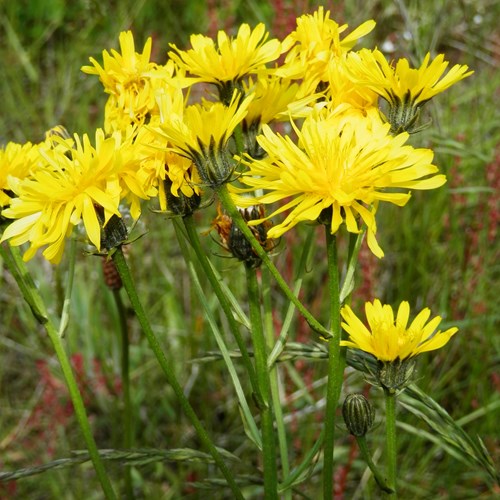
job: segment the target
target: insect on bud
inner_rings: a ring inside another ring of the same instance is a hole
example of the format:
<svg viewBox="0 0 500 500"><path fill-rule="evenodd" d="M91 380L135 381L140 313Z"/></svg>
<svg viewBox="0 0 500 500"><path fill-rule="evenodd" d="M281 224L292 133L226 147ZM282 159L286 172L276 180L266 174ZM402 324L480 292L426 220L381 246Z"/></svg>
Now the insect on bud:
<svg viewBox="0 0 500 500"><path fill-rule="evenodd" d="M217 231L221 239L221 246L228 251L239 260L244 262L247 267L252 268L258 268L262 262L253 249L251 245L243 234L228 215L222 213L219 206L217 216L212 225ZM270 225L269 221L265 221L260 224L249 227L255 237L266 251L270 251L274 248L274 244L267 237L267 231ZM257 220L264 217L263 206L239 210L245 221Z"/></svg>

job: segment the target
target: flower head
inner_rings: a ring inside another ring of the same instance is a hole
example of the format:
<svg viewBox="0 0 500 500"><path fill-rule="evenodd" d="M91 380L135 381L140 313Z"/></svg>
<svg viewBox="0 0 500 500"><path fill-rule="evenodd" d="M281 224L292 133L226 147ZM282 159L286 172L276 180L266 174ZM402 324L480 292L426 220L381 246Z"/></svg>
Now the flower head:
<svg viewBox="0 0 500 500"><path fill-rule="evenodd" d="M343 321L342 326L349 335L349 340L341 341L341 345L361 350L371 354L381 362L391 362L402 361L428 351L435 350L443 347L458 330L455 326L444 331L436 330L442 318L437 316L429 321L431 310L425 307L408 326L410 310L408 302L404 301L399 306L396 317L390 305L383 305L377 299L372 303L366 302L365 309L368 327L357 317L349 306L344 306L341 311Z"/></svg>
<svg viewBox="0 0 500 500"><path fill-rule="evenodd" d="M153 129L162 137L168 141L170 150L191 160L196 166L201 181L209 186L217 186L227 181L233 172L234 166L232 161L227 152L227 144L234 130L246 115L251 96L247 97L240 103L239 93L235 92L228 107L219 102L214 103L206 101L202 104L196 104L184 108L182 94L167 96L160 104L161 124Z"/></svg>
<svg viewBox="0 0 500 500"><path fill-rule="evenodd" d="M400 59L395 66L387 61L384 55L378 50L363 49L358 52L351 52L348 56L348 67L354 79L372 90L389 102L391 109L389 119L392 125L393 131L411 130L417 117L419 108L426 102L459 81L471 75L474 71L469 71L466 65L455 65L444 75L449 63L444 60L444 56L440 54L431 62L428 52L419 68L411 68L407 59Z"/></svg>
<svg viewBox="0 0 500 500"><path fill-rule="evenodd" d="M21 144L10 142L2 149L0 149L0 212L3 207L8 206L13 195L10 185L16 178L18 180L26 178L31 172L36 162L36 154L33 154L34 147L31 143Z"/></svg>
<svg viewBox="0 0 500 500"><path fill-rule="evenodd" d="M332 60L334 61L352 49L359 39L372 31L376 23L372 20L367 21L341 39L341 34L347 30L348 25L340 25L330 17L330 12L320 7L315 13L301 16L297 20L297 27L282 43L287 47L292 46L286 57L285 64L275 72L282 77L297 79L302 78L311 81L310 85L313 89L319 82L327 80L326 73L328 66Z"/></svg>
<svg viewBox="0 0 500 500"><path fill-rule="evenodd" d="M98 75L104 87L105 92L109 94L112 98L108 106L119 108L126 114L133 116L142 114L154 106L154 95L150 90L149 73L157 69L157 65L150 61L152 39L148 38L144 46L142 54L136 52L132 31L120 32L119 39L121 53L112 49L110 54L107 50L103 50L103 67L92 57L88 58L93 66L82 66L82 72Z"/></svg>
<svg viewBox="0 0 500 500"><path fill-rule="evenodd" d="M310 117L305 120L301 130L295 128L298 138L297 144L289 137L274 133L268 126L263 126L263 135L258 137L259 144L269 155L265 158L257 160L247 157L240 160L250 168L241 180L248 188L233 188L236 192L245 193L262 189L264 193L252 198L238 197L237 202L241 207L256 203L268 204L287 199L286 203L268 216L271 217L291 209L284 221L269 230L268 236L272 238L278 237L301 221L317 221L320 216L326 215L333 235L345 221L348 232L360 233L359 221L367 225L369 248L380 258L383 254L375 239L376 228L375 213L378 203L383 200L403 207L409 199L411 193L400 191L411 189L431 189L441 186L445 181L444 175L436 175L437 167L432 164L433 154L429 149L415 149L404 144L409 135L390 136L388 125L382 124L375 113L369 119L361 114L350 114L320 118Z"/></svg>
<svg viewBox="0 0 500 500"><path fill-rule="evenodd" d="M149 115L156 112L156 99L155 94L157 89L172 85L178 86L180 88L188 86L191 82L183 76L173 61L169 61L163 66L150 61L152 42L151 38L148 38L141 53L136 52L132 31L120 32L119 39L121 53L115 50L103 51L103 67L91 56L92 66L82 66L82 71L88 74L98 75L105 91L109 96L105 109L105 131L110 133L116 130L123 130L131 124L142 124Z"/></svg>
<svg viewBox="0 0 500 500"><path fill-rule="evenodd" d="M178 49L175 45L170 44L174 50L169 53L170 58L176 62L179 66L201 81L216 84L229 101L233 93L234 85L238 84L245 77L265 68L266 64L276 60L283 51L281 43L277 39L267 40L268 36L264 24L260 23L252 31L248 24L241 25L236 36L232 38L224 31L219 31L217 37L217 43L209 37L199 34L192 34L190 40L192 48L185 51Z"/></svg>
<svg viewBox="0 0 500 500"><path fill-rule="evenodd" d="M11 184L11 188L17 197L12 199L9 207L2 212L4 216L15 220L5 229L1 241L9 240L12 245L20 245L29 241L31 245L23 257L27 260L33 257L37 249L46 246L43 255L51 262L58 263L61 259L66 239L77 225L82 221L89 239L99 251L101 244L101 229L113 216L120 217L118 206L125 189L133 189L130 185L121 187L120 171L128 161L122 154L120 141L117 136L106 138L100 129L96 134L96 145L92 146L89 138L86 134L81 138L75 134L74 147L38 147L39 159L45 164L38 166L31 176Z"/></svg>

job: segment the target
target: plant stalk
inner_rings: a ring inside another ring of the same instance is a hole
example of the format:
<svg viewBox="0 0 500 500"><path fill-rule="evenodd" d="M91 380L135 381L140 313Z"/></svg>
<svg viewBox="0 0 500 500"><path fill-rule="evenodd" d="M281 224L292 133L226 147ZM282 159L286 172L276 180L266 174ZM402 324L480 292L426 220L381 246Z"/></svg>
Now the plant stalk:
<svg viewBox="0 0 500 500"><path fill-rule="evenodd" d="M336 236L331 234L329 227L325 226L326 243L328 260L328 282L330 306L330 327L332 335L328 342L328 371L325 424L325 440L323 462L323 498L330 499L333 495L333 476L336 411L342 388L344 370L346 363L346 351L340 347L341 336L340 315L340 289L337 250Z"/></svg>
<svg viewBox="0 0 500 500"><path fill-rule="evenodd" d="M52 343L64 377L74 409L77 421L79 425L97 476L106 499L113 500L117 498L100 456L96 443L92 434L84 403L67 354L58 331L49 317L44 303L22 258L17 247L12 247L7 244L0 244L0 253L17 283L25 299L37 320L45 329Z"/></svg>
<svg viewBox="0 0 500 500"><path fill-rule="evenodd" d="M389 390L384 390L385 397L386 419L386 443L387 465L387 485L393 491L389 496L391 498L397 498L396 487L397 456L396 427L396 401L397 397L395 393L391 393Z"/></svg>
<svg viewBox="0 0 500 500"><path fill-rule="evenodd" d="M231 305L220 285L219 281L213 270L204 250L201 245L197 231L194 222L193 217L191 215L183 217L184 225L191 245L205 274L209 281L217 297L227 319L231 331L237 343L242 356L242 359L248 374L253 391L256 397L260 397L259 387L256 373L244 341L239 329L239 325L234 316Z"/></svg>
<svg viewBox="0 0 500 500"><path fill-rule="evenodd" d="M363 457L370 469L373 475L378 486L386 493L393 493L393 491L386 483L385 479L380 471L373 461L368 449L365 436L355 436L357 442Z"/></svg>
<svg viewBox="0 0 500 500"><path fill-rule="evenodd" d="M134 443L133 410L131 401L130 380L130 370L129 355L130 351L129 338L129 333L124 305L120 294L120 290L113 290L113 296L118 313L121 339L121 376L123 404L123 447L127 450L132 448ZM132 471L130 466L126 465L124 471L125 493L128 500L134 499L133 485L132 480Z"/></svg>
<svg viewBox="0 0 500 500"><path fill-rule="evenodd" d="M318 322L305 307L289 287L265 251L252 233L247 224L244 220L230 195L226 185L219 186L216 190L217 194L224 208L237 226L249 242L257 255L258 255L269 270L287 298L296 306L298 310L303 316L311 328L326 339L331 337L331 333Z"/></svg>
<svg viewBox="0 0 500 500"><path fill-rule="evenodd" d="M138 295L121 247L117 247L113 255L113 260L117 268L134 310L145 335L154 354L159 364L175 394L178 399L184 413L188 418L195 429L201 442L209 452L225 478L231 490L237 499L243 500L243 496L231 472L225 463L220 453L211 440L185 395L170 364L165 355L156 336L153 331Z"/></svg>
<svg viewBox="0 0 500 500"><path fill-rule="evenodd" d="M266 340L264 335L258 279L255 269L245 266L246 272L250 314L252 339L257 377L260 395L263 404L259 406L262 424L263 459L264 475L264 499L278 499L277 489L278 485L277 474L276 445L274 427L274 422L271 399L271 388L267 363L267 349Z"/></svg>

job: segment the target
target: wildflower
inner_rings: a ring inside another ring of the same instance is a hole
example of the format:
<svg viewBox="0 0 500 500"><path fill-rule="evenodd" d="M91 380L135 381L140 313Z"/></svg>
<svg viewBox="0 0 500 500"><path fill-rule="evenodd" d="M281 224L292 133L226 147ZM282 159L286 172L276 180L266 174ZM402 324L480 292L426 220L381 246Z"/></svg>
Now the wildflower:
<svg viewBox="0 0 500 500"><path fill-rule="evenodd" d="M273 217L292 208L284 221L270 229L268 234L270 238L278 237L301 221L318 221L320 217L329 225L333 235L344 221L348 231L354 233L360 232L359 219L367 226L368 244L373 253L379 257L384 256L375 239L376 228L375 213L379 202L383 200L403 207L410 198L410 192L401 192L401 189L434 189L445 183L445 176L436 174L438 170L432 163L433 153L427 149L415 149L404 144L409 134L401 134L395 137L389 135L389 125L381 123L377 116L371 114L368 118L362 115L348 114L321 119L314 117L307 118L300 130L294 126L298 139L297 144L289 137L274 133L268 126L263 125L263 135L256 139L269 156L257 161L247 156L239 160L250 168L240 179L248 188L231 188L236 193L246 193L261 189L265 192L249 199L238 195L236 202L242 206L257 203L269 204L285 199L289 201L268 216ZM394 192L387 191L396 188Z"/></svg>
<svg viewBox="0 0 500 500"><path fill-rule="evenodd" d="M442 319L439 315L429 321L431 313L429 308L423 309L408 326L410 310L409 303L405 301L401 302L395 319L393 310L390 305L383 305L376 299L372 302L365 303L365 310L368 326L367 328L347 304L342 308L341 313L343 319L342 326L349 335L349 340L341 341L341 345L361 350L370 354L379 360L385 362L392 362L398 360L405 360L425 352L438 349L444 346L458 330L455 326L443 331L435 331Z"/></svg>
<svg viewBox="0 0 500 500"><path fill-rule="evenodd" d="M169 61L163 66L150 61L152 42L151 38L148 38L141 53L136 52L132 31L120 32L119 39L121 53L113 50L109 54L107 50L103 50L103 67L94 58L90 57L92 66L82 66L82 71L88 74L98 75L109 97L105 107L105 132L110 133L116 130L124 130L131 124L139 125L145 123L146 119L156 112L156 93L158 89L174 86L182 89L191 83L177 67L173 61Z"/></svg>
<svg viewBox="0 0 500 500"><path fill-rule="evenodd" d="M3 211L3 216L15 220L5 229L1 241L9 240L15 246L30 242L30 246L24 255L25 260L31 259L39 248L46 246L43 254L50 262L57 263L61 260L65 244L65 239L71 235L74 227L82 221L90 241L100 250L102 225L106 225L113 216L120 217L118 208L122 193L120 185L119 170L126 159L122 158L117 137L106 138L100 129L96 134L96 147L92 146L87 134L81 138L75 135L74 148L39 148L40 157L45 163L44 167L39 166L30 177L13 183L11 187L17 197L12 199L9 207Z"/></svg>
<svg viewBox="0 0 500 500"><path fill-rule="evenodd" d="M394 133L398 133L405 130L413 131L420 109L424 103L459 81L471 75L474 71L469 71L466 65L455 65L443 76L449 63L444 61L444 57L441 53L431 63L429 52L425 57L420 68L411 68L407 59L400 59L395 66L387 61L384 55L378 50L363 49L358 52L351 52L348 56L348 67L355 80L371 89L387 101L390 105L389 119Z"/></svg>
<svg viewBox="0 0 500 500"><path fill-rule="evenodd" d="M242 129L245 135L245 150L254 157L260 154L260 149L255 139L261 130L261 126L275 121L286 121L292 118L304 117L311 113L314 108L314 103L320 94L301 95L301 86L297 83L271 75L261 75L254 81L251 77L243 87L246 95L252 95L252 100L249 105L248 112L242 121Z"/></svg>
<svg viewBox="0 0 500 500"><path fill-rule="evenodd" d="M372 31L375 26L375 22L371 20L365 22L342 39L340 37L349 25L340 25L329 17L330 13L321 7L311 15L303 15L297 19L297 28L282 42L286 47L292 46L286 57L285 62L275 73L286 78L309 80L311 88L315 88L321 81L326 81L327 69L332 60L336 60L344 54L351 50L360 38Z"/></svg>
<svg viewBox="0 0 500 500"><path fill-rule="evenodd" d="M0 209L9 205L13 194L9 184L16 179L23 179L29 175L35 163L35 156L33 152L34 147L31 143L21 144L10 142L2 149L0 149Z"/></svg>
<svg viewBox="0 0 500 500"><path fill-rule="evenodd" d="M348 67L348 59L346 53L334 60L331 60L327 67L325 76L327 85L325 93L325 97L332 109L340 105L347 103L354 108L359 109L367 113L372 109L378 109L378 95L366 85L360 83L353 78Z"/></svg>
<svg viewBox="0 0 500 500"><path fill-rule="evenodd" d="M252 31L248 24L241 25L236 36L232 39L222 30L217 33L217 45L211 38L198 34L191 35L190 40L192 48L186 51L180 50L174 44L170 44L174 50L169 53L170 58L176 62L179 66L203 82L215 84L219 89L221 101L227 104L231 101L234 91L245 77L263 69L267 63L274 61L280 56L283 50L281 44L277 39L267 40L268 36L264 24L260 23Z"/></svg>
<svg viewBox="0 0 500 500"><path fill-rule="evenodd" d="M211 187L216 187L228 181L234 170L234 164L228 151L227 144L234 130L246 115L251 96L238 103L240 95L236 91L228 107L219 102L215 103L205 101L202 105L196 104L183 108L174 100L183 98L167 99L163 104L160 112L162 120L159 126L154 128L155 132L168 141L168 148L172 151L191 160L195 164L199 177L203 183Z"/></svg>
<svg viewBox="0 0 500 500"><path fill-rule="evenodd" d="M92 57L88 58L93 66L84 66L80 69L87 74L98 75L106 93L111 94L106 109L108 115L115 108L120 109L126 116L133 117L143 115L153 108L155 103L154 95L152 91L148 74L157 68L157 64L150 62L152 39L148 38L141 53L136 52L132 31L120 32L119 39L121 53L115 50L110 53L106 50L103 51L103 67Z"/></svg>

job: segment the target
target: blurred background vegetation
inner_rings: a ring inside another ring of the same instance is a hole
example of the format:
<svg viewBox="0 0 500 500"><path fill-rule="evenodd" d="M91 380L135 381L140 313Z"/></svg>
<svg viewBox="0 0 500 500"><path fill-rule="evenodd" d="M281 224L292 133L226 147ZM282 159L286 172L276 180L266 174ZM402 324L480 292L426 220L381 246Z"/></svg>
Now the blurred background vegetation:
<svg viewBox="0 0 500 500"><path fill-rule="evenodd" d="M500 175L500 118L499 114L500 4L495 0L355 0L343 2L319 2L295 0L169 0L116 0L104 3L98 0L22 0L0 2L0 143L42 140L44 131L60 123L73 133L93 132L102 122L106 97L98 80L79 71L91 55L100 61L103 49L117 48L119 31L132 28L139 52L148 36L153 37L153 60L164 63L169 43L185 46L191 33L216 34L218 29L234 30L242 22L265 22L274 37L283 37L294 28L295 18L324 4L332 18L353 28L371 17L378 23L374 32L361 41L364 47L380 46L390 57L406 57L418 65L427 51L444 54L451 63L468 64L476 73L438 97L425 108L433 126L411 138L414 145L434 148L435 162L448 177L448 184L439 190L415 194L404 210L384 206L378 215L379 241L387 255L381 262L362 249L360 274L354 305L378 297L394 305L408 299L413 308L428 307L461 330L446 349L419 358L418 385L436 399L472 435L480 435L498 464L500 453L498 426L500 411L499 259L497 230ZM130 257L144 303L190 398L216 441L250 462L254 456L241 428L237 404L222 363L198 364L191 361L216 347L192 289L169 221L146 210L142 222L148 234L130 247ZM0 280L0 470L12 470L70 456L71 450L84 448L50 343L32 318L9 274L4 268ZM78 264L67 342L101 449L120 447L120 398L118 317L112 295L104 285L98 257L80 256ZM424 431L433 431L402 409L399 417L411 434L399 430L401 498L489 498L496 494L482 472L449 456L425 438ZM142 447L197 447L197 440L186 423L136 324L130 317L132 341L132 376L137 444ZM312 444L321 423L324 366L320 361L295 360L286 363L284 412L293 434L292 461ZM0 485L0 498L102 498L90 465L70 469L62 469ZM155 463L134 469L134 483L141 498L196 498L200 495L188 483L217 474L205 465ZM338 445L338 498L377 498L377 493L355 451L356 447L346 436ZM55 316L60 311L66 270L65 262L55 269L38 257L28 264ZM312 271L305 276L302 299L320 318L324 318L322 287L327 275L320 231ZM291 281L304 235L312 228L304 227L285 238L276 262ZM241 267L231 260L214 257L214 262L238 289ZM300 489L304 498L317 498L319 477L311 476ZM296 340L308 343L314 340L301 320L296 320ZM209 228L214 206L199 214L200 231ZM348 390L363 388L363 381L350 373L345 383ZM121 476L120 465L113 465L110 472L117 484ZM208 236L204 241L210 253L221 253ZM286 305L277 293L277 322ZM223 498L222 492L208 492L209 498ZM373 437L373 446L384 446Z"/></svg>

